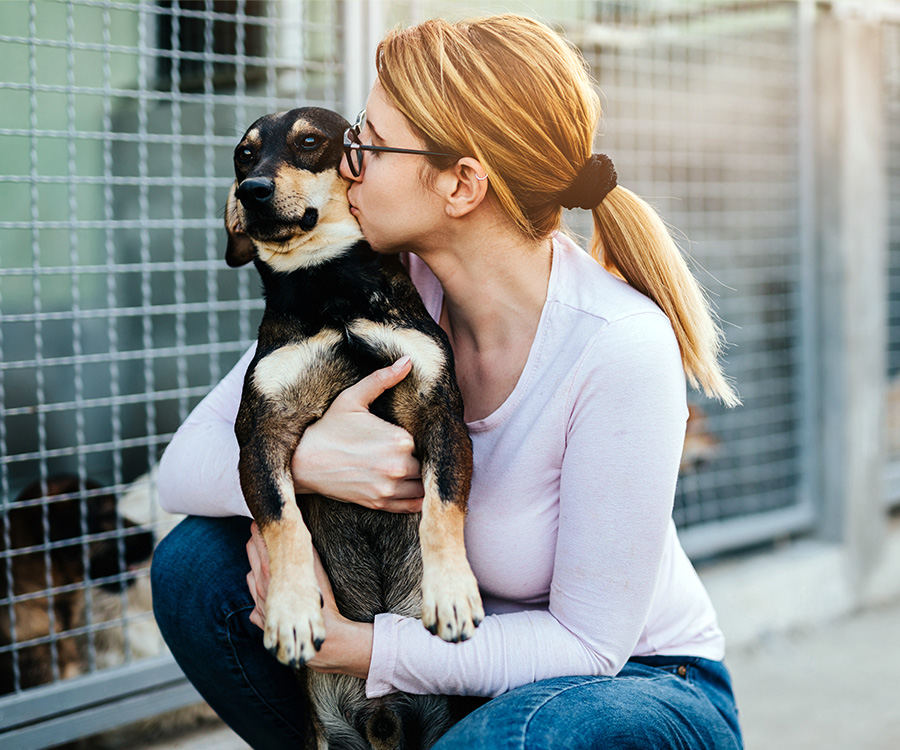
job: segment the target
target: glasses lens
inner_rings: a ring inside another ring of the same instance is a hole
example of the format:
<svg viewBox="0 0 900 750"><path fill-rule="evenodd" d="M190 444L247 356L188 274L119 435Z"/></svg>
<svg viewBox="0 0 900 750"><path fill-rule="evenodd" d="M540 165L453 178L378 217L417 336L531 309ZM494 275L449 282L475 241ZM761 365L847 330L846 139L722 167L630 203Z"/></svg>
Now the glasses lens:
<svg viewBox="0 0 900 750"><path fill-rule="evenodd" d="M356 177L360 176L362 169L364 154L359 136L365 120L365 110L362 110L358 115L354 124L345 131L343 144L351 174Z"/></svg>
<svg viewBox="0 0 900 750"><path fill-rule="evenodd" d="M360 142L358 136L358 132L352 127L345 131L343 141L343 146L351 173L357 177L361 174L363 155L363 150L359 148Z"/></svg>

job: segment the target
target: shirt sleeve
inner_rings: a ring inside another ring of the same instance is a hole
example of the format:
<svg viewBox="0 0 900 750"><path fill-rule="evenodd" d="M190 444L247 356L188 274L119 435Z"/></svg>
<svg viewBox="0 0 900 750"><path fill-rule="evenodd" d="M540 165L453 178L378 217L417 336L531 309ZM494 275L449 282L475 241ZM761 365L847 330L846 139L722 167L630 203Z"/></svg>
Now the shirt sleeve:
<svg viewBox="0 0 900 750"><path fill-rule="evenodd" d="M657 312L635 314L604 327L589 345L571 379L567 407L565 451L561 461L558 532L548 609L487 616L470 641L451 645L429 634L418 620L390 614L376 616L371 667L366 687L369 698L395 691L495 696L516 687L550 677L586 674L615 675L632 654L642 632L653 599L670 519L687 414L684 376L678 346L668 320Z"/></svg>
<svg viewBox="0 0 900 750"><path fill-rule="evenodd" d="M195 408L176 432L160 460L158 486L160 504L167 512L206 516L251 516L241 491L238 473L239 448L234 432L234 425L242 393L244 377L255 352L255 344L242 357L234 367Z"/></svg>

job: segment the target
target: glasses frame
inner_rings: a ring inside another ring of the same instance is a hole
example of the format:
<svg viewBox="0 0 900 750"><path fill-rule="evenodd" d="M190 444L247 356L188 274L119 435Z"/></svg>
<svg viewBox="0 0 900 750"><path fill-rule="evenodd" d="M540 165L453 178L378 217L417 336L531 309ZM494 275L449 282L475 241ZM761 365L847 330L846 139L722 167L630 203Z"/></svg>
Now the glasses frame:
<svg viewBox="0 0 900 750"><path fill-rule="evenodd" d="M360 131L365 117L365 110L362 110L357 117L355 123L345 131L343 139L343 147L351 174L356 178L362 174L364 154L365 151L398 153L431 156L456 157L456 155L447 153L422 150L366 145L359 142Z"/></svg>

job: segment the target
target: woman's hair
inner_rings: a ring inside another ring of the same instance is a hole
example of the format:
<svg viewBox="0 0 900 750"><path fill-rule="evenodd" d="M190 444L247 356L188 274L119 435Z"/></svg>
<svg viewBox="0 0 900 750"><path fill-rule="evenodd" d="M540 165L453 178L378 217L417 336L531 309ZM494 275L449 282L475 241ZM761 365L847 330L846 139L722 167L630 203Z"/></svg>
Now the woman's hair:
<svg viewBox="0 0 900 750"><path fill-rule="evenodd" d="M452 24L438 19L389 33L379 45L376 58L379 80L394 105L405 115L431 151L474 156L486 168L495 200L515 225L530 239L546 239L560 227L562 214L560 195L568 189L592 154L594 133L601 114L600 101L581 54L547 26L521 15L503 15ZM604 267L656 302L670 319L679 344L688 382L731 406L739 401L723 374L718 360L724 340L704 294L658 214L645 202L626 188L617 185L593 211L594 226L591 253ZM434 167L445 168L454 162L444 157L427 157Z"/></svg>

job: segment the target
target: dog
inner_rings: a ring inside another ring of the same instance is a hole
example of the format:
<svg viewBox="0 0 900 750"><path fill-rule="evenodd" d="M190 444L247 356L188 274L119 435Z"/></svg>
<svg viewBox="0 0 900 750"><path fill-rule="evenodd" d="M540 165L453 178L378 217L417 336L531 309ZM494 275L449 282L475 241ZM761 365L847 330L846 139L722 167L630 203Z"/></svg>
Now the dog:
<svg viewBox="0 0 900 750"><path fill-rule="evenodd" d="M885 398L886 443L888 456L892 459L900 458L900 376L894 375L887 383Z"/></svg>
<svg viewBox="0 0 900 750"><path fill-rule="evenodd" d="M86 591L89 586L105 592L122 592L132 581L121 578L131 567L150 559L153 547L153 533L120 516L115 495L102 492L100 483L63 473L28 485L10 506L6 521L8 532L0 541L4 555L0 560L0 599L10 600L0 606L0 660L0 695L50 682L55 679L53 660L54 641L59 679L67 679L83 673L87 667L85 634L65 635L86 625ZM56 592L48 594L48 584Z"/></svg>
<svg viewBox="0 0 900 750"><path fill-rule="evenodd" d="M421 617L425 627L447 641L458 642L471 636L484 615L477 583L465 555L463 529L472 468L472 453L448 338L428 314L399 257L376 254L365 241L349 209L346 183L339 172L347 121L330 110L308 107L264 116L251 125L234 151L235 179L226 204L227 263L235 267L253 261L261 277L266 302L255 355L247 373L234 431L240 446L239 472L242 491L268 549L271 577L266 605L265 645L281 662L297 668L312 707L313 732L318 748L429 748L451 723L447 698L398 694L367 702L362 679L318 673L304 667L326 637L312 559L314 546L329 577L340 613L354 620L370 622L382 611ZM371 413L405 428L413 436L425 490L422 514L404 515L377 511L312 495L295 496L290 470L291 458L305 429L323 414L337 395L362 377L407 355L412 359L410 375L371 404Z"/></svg>
<svg viewBox="0 0 900 750"><path fill-rule="evenodd" d="M703 469L716 458L721 449L721 441L708 427L706 411L697 404L689 403L683 451L680 463L679 473L682 475L693 474Z"/></svg>

